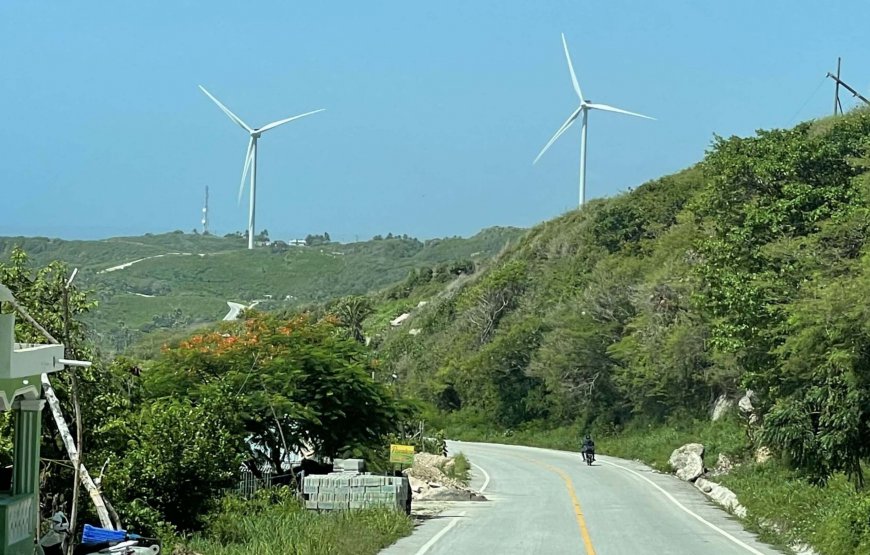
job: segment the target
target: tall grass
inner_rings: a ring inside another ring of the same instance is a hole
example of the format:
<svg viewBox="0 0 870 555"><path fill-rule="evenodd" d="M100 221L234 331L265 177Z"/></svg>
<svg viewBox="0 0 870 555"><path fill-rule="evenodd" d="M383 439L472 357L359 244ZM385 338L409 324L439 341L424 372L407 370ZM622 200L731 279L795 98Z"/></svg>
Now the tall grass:
<svg viewBox="0 0 870 555"><path fill-rule="evenodd" d="M774 538L783 543L806 542L823 555L839 555L870 554L870 492L857 490L842 474L835 476L823 487L813 485L775 461L759 465L750 463L739 467L727 475L716 479L736 492L740 500L748 509L748 522L753 528L769 531L775 529Z"/></svg>
<svg viewBox="0 0 870 555"><path fill-rule="evenodd" d="M471 466L469 461L464 454L460 453L452 458L452 463L445 463L441 468L447 477L456 481L463 485L467 486L470 481L470 474Z"/></svg>
<svg viewBox="0 0 870 555"><path fill-rule="evenodd" d="M177 548L177 552L219 555L358 555L374 554L412 531L412 520L402 513L391 509L370 509L358 511L315 512L305 510L287 490L265 491L255 499L248 501L232 497L224 499L220 510L210 518L204 532Z"/></svg>

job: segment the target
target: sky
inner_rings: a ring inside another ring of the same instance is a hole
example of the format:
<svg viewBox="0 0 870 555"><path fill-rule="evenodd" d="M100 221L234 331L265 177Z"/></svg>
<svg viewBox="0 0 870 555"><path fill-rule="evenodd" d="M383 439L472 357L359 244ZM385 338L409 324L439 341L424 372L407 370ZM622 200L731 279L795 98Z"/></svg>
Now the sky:
<svg viewBox="0 0 870 555"><path fill-rule="evenodd" d="M862 93L870 93L870 65L865 42L870 5L867 1L733 0L726 2L611 0L594 2L475 0L340 2L237 1L209 0L79 2L5 0L0 6L0 235L34 235L82 239L199 228L205 187L209 185L211 230L220 234L246 229L248 201L236 202L248 136L196 88L201 84L253 127L321 107L327 110L268 132L259 142L257 230L268 229L273 238L294 238L328 231L333 239L352 241L390 232L425 238L471 234L493 225L528 227L577 207L580 127L573 128L534 165L531 161L577 105L559 37L564 32L586 98L656 117L656 122L603 112L590 113L587 197L608 197L701 160L715 135L748 135L761 128L788 127L832 112L833 83L824 76L843 57L842 78ZM847 92L840 97L847 108L857 103Z"/></svg>

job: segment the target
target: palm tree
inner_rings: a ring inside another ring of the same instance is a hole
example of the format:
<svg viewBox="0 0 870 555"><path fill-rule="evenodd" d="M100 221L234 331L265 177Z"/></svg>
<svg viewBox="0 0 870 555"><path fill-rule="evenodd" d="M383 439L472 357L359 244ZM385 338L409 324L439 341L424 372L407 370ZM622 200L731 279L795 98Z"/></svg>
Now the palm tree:
<svg viewBox="0 0 870 555"><path fill-rule="evenodd" d="M352 337L357 341L361 343L365 343L365 338L362 327L363 321L373 312L373 308L369 299L363 296L349 296L339 300L335 308L335 314L339 319L342 326L348 329Z"/></svg>

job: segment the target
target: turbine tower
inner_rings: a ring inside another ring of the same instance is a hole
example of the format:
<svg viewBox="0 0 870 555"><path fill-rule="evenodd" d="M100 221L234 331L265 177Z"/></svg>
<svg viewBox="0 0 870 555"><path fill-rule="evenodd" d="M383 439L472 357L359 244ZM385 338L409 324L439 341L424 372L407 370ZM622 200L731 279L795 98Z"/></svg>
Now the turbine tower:
<svg viewBox="0 0 870 555"><path fill-rule="evenodd" d="M324 111L324 109L320 109L273 122L258 128L251 128L205 89L202 85L198 85L200 89L234 122L244 129L249 135L249 139L239 191L239 202L240 204L248 172L250 169L250 194L249 217L247 234L248 238L248 249L254 249L256 202L256 186L257 152L258 141L263 133L284 124L309 115Z"/></svg>
<svg viewBox="0 0 870 555"><path fill-rule="evenodd" d="M533 164L537 162L556 140L564 134L578 118L582 116L579 184L580 188L579 202L580 208L585 204L586 196L586 167L587 133L588 115L590 110L599 110L619 113L654 120L655 118L628 111L605 104L593 103L586 100L583 95L576 76L568 49L565 37L563 32L562 37L563 45L574 89L580 100L580 106L574 110L568 118L544 147L535 159Z"/></svg>

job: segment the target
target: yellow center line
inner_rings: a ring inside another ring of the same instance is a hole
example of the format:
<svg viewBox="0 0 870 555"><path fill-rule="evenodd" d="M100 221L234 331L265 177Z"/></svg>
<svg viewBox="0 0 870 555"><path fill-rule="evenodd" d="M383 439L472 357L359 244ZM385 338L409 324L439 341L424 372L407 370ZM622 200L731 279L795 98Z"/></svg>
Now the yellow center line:
<svg viewBox="0 0 870 555"><path fill-rule="evenodd" d="M539 461L525 457L520 457L559 475L564 482L570 496L578 524L585 549L587 555L595 555L595 551L592 543L579 500L575 492L573 482L568 474L561 469Z"/></svg>

